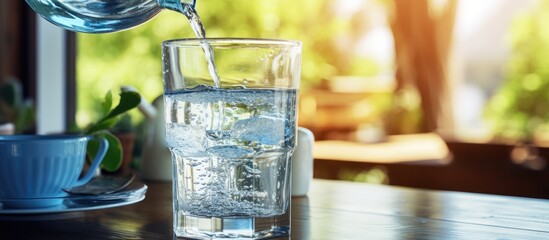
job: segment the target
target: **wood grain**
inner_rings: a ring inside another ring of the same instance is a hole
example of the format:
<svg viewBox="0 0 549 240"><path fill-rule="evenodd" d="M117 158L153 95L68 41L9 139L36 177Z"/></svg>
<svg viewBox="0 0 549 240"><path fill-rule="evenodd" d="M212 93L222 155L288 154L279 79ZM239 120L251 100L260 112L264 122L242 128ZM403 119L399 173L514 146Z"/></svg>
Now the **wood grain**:
<svg viewBox="0 0 549 240"><path fill-rule="evenodd" d="M429 191L398 187L315 179L308 197L292 198L292 239L330 240L335 239L549 239L549 204L548 200L456 192L440 191ZM167 183L148 183L149 191L146 198L143 202L128 206L69 215L67 219L47 221L38 221L4 220L10 216L0 215L0 239L172 239L171 185Z"/></svg>

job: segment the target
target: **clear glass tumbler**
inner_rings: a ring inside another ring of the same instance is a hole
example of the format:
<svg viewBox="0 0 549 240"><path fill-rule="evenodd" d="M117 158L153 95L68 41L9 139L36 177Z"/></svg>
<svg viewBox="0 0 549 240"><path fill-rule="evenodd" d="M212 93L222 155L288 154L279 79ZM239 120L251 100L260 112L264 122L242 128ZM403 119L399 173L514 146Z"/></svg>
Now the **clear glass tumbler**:
<svg viewBox="0 0 549 240"><path fill-rule="evenodd" d="M172 155L173 165L173 193L174 233L179 237L206 239L215 238L259 238L277 236L286 236L290 234L291 168L291 156L296 145L297 119L296 111L301 65L301 43L295 41L260 39L184 39L163 42L163 72L166 127L166 141Z"/></svg>

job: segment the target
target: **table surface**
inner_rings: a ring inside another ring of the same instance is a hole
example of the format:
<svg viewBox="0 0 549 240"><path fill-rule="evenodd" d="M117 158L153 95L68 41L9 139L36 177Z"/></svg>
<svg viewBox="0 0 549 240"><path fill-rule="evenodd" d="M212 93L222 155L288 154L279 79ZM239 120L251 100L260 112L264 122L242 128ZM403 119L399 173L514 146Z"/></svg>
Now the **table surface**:
<svg viewBox="0 0 549 240"><path fill-rule="evenodd" d="M422 190L409 188L315 179L312 184L308 197L293 197L292 202L292 239L475 239L549 239L549 200L456 192ZM32 221L21 219L6 220L6 215L0 217L0 239L173 239L172 224L171 183L146 182L149 188L145 201L128 206L54 216L68 219Z"/></svg>

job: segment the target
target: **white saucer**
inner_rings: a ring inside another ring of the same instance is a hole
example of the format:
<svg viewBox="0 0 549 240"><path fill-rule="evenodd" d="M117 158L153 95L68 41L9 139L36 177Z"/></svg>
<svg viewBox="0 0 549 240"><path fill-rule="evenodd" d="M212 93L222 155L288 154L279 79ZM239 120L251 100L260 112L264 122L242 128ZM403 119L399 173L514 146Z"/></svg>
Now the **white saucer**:
<svg viewBox="0 0 549 240"><path fill-rule="evenodd" d="M145 197L145 194L147 190L147 186L142 183L137 184L133 184L124 190L116 193L100 195L95 195L89 196L85 195L69 196L62 198L63 200L61 204L55 206L44 208L31 208L27 209L7 208L2 205L2 200L0 200L0 215L50 214L55 213L62 213L86 211L118 207L128 205L142 201Z"/></svg>

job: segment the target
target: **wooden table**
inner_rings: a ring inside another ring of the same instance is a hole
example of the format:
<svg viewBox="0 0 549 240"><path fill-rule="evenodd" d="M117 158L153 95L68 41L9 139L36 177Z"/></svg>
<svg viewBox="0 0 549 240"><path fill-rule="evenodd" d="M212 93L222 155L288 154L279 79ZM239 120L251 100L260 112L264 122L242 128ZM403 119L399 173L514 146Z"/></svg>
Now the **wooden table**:
<svg viewBox="0 0 549 240"><path fill-rule="evenodd" d="M292 239L336 240L343 239L549 239L549 200L454 192L432 191L398 187L315 179L308 197L292 198ZM57 216L66 219L43 221L26 221L4 220L0 221L0 239L172 239L171 185L167 183L156 183L148 182L149 191L145 200L139 203L123 207Z"/></svg>

